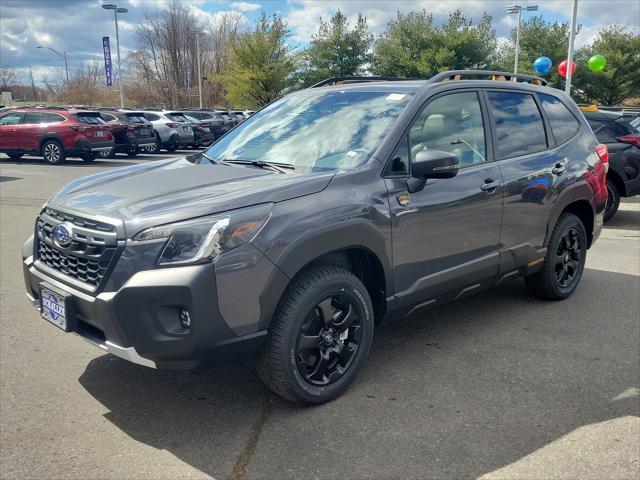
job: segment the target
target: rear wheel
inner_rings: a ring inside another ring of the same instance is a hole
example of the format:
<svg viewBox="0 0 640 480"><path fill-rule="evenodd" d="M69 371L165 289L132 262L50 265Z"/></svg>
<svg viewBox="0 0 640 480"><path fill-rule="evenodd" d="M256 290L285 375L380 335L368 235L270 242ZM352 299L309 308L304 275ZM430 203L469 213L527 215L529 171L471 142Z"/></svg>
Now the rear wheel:
<svg viewBox="0 0 640 480"><path fill-rule="evenodd" d="M581 279L586 259L587 243L586 231L582 222L577 216L569 213L562 213L553 231L548 244L547 252L542 269L534 274L525 278L526 285L532 293L541 298L549 300L561 300L570 296L576 289Z"/></svg>
<svg viewBox="0 0 640 480"><path fill-rule="evenodd" d="M171 153L175 152L177 150L178 146L174 144L166 147L166 150Z"/></svg>
<svg viewBox="0 0 640 480"><path fill-rule="evenodd" d="M152 153L156 153L156 154L161 152L161 141L160 137L158 133L154 131L155 141L155 145L146 150Z"/></svg>
<svg viewBox="0 0 640 480"><path fill-rule="evenodd" d="M619 207L620 201L620 193L617 187L614 182L607 178L606 184L608 193L607 202L606 208L604 214L604 220L605 222L611 219L616 213Z"/></svg>
<svg viewBox="0 0 640 480"><path fill-rule="evenodd" d="M64 150L62 146L58 141L54 140L49 140L43 143L41 150L43 157L47 163L54 164L60 164L65 161L66 157Z"/></svg>
<svg viewBox="0 0 640 480"><path fill-rule="evenodd" d="M127 152L127 156L132 158L133 157L137 156L140 150L139 147L135 146L130 146Z"/></svg>
<svg viewBox="0 0 640 480"><path fill-rule="evenodd" d="M23 155L22 153L8 153L9 158L13 159L14 160L20 159Z"/></svg>
<svg viewBox="0 0 640 480"><path fill-rule="evenodd" d="M272 323L269 335L258 359L258 371L264 383L276 393L291 401L307 404L319 404L337 397L350 385L362 367L370 349L374 329L373 308L368 292L360 280L350 272L334 266L318 266L307 270L294 279L282 299Z"/></svg>

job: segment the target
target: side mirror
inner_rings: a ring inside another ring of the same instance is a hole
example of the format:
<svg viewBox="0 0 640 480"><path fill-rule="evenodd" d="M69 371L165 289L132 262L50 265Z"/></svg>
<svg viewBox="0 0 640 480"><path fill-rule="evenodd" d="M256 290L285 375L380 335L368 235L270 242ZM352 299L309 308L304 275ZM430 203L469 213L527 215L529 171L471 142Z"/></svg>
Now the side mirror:
<svg viewBox="0 0 640 480"><path fill-rule="evenodd" d="M412 165L412 176L418 179L425 180L431 178L438 178L442 179L455 177L458 173L459 163L458 158L455 154L443 151L433 150L424 150L417 153Z"/></svg>

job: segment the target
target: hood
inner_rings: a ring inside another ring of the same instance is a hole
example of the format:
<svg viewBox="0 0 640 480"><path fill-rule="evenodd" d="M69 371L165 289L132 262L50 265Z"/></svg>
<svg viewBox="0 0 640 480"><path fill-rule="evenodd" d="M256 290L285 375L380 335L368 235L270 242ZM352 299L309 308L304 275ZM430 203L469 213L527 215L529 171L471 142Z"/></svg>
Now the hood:
<svg viewBox="0 0 640 480"><path fill-rule="evenodd" d="M282 201L318 192L326 188L335 173L331 172L296 174L284 174L252 166L232 165L215 165L208 163L193 163L183 158L178 160L159 161L120 168L75 180L64 187L49 200L48 204L51 208L93 215L101 215L123 221L129 237L148 227L220 212L261 203Z"/></svg>

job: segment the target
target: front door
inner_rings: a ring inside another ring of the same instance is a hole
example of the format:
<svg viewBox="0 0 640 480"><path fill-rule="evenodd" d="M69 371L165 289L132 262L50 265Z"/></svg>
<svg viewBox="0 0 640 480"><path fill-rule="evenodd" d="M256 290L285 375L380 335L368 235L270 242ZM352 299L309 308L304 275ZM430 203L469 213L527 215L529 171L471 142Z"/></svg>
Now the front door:
<svg viewBox="0 0 640 480"><path fill-rule="evenodd" d="M16 131L16 127L21 121L23 114L22 112L10 112L0 118L0 149L13 149L17 148L18 144Z"/></svg>
<svg viewBox="0 0 640 480"><path fill-rule="evenodd" d="M444 94L428 101L411 125L397 147L389 163L386 177L392 220L394 279L394 288L399 306L430 300L444 294L459 296L481 289L489 284L498 271L499 263L498 255L503 201L502 176L496 164L487 157L487 122L479 93L473 90L462 90ZM457 155L460 163L459 173L451 179L429 179L421 191L409 193L406 182L410 177L410 165L417 152L426 149L448 151Z"/></svg>

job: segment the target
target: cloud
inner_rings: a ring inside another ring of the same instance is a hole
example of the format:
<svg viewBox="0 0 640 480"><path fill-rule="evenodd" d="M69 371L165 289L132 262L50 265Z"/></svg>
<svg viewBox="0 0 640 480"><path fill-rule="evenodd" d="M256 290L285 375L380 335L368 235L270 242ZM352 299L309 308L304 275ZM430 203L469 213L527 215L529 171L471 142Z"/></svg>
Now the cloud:
<svg viewBox="0 0 640 480"><path fill-rule="evenodd" d="M260 4L248 2L234 2L230 4L230 8L244 12L249 12L258 10L262 8Z"/></svg>

